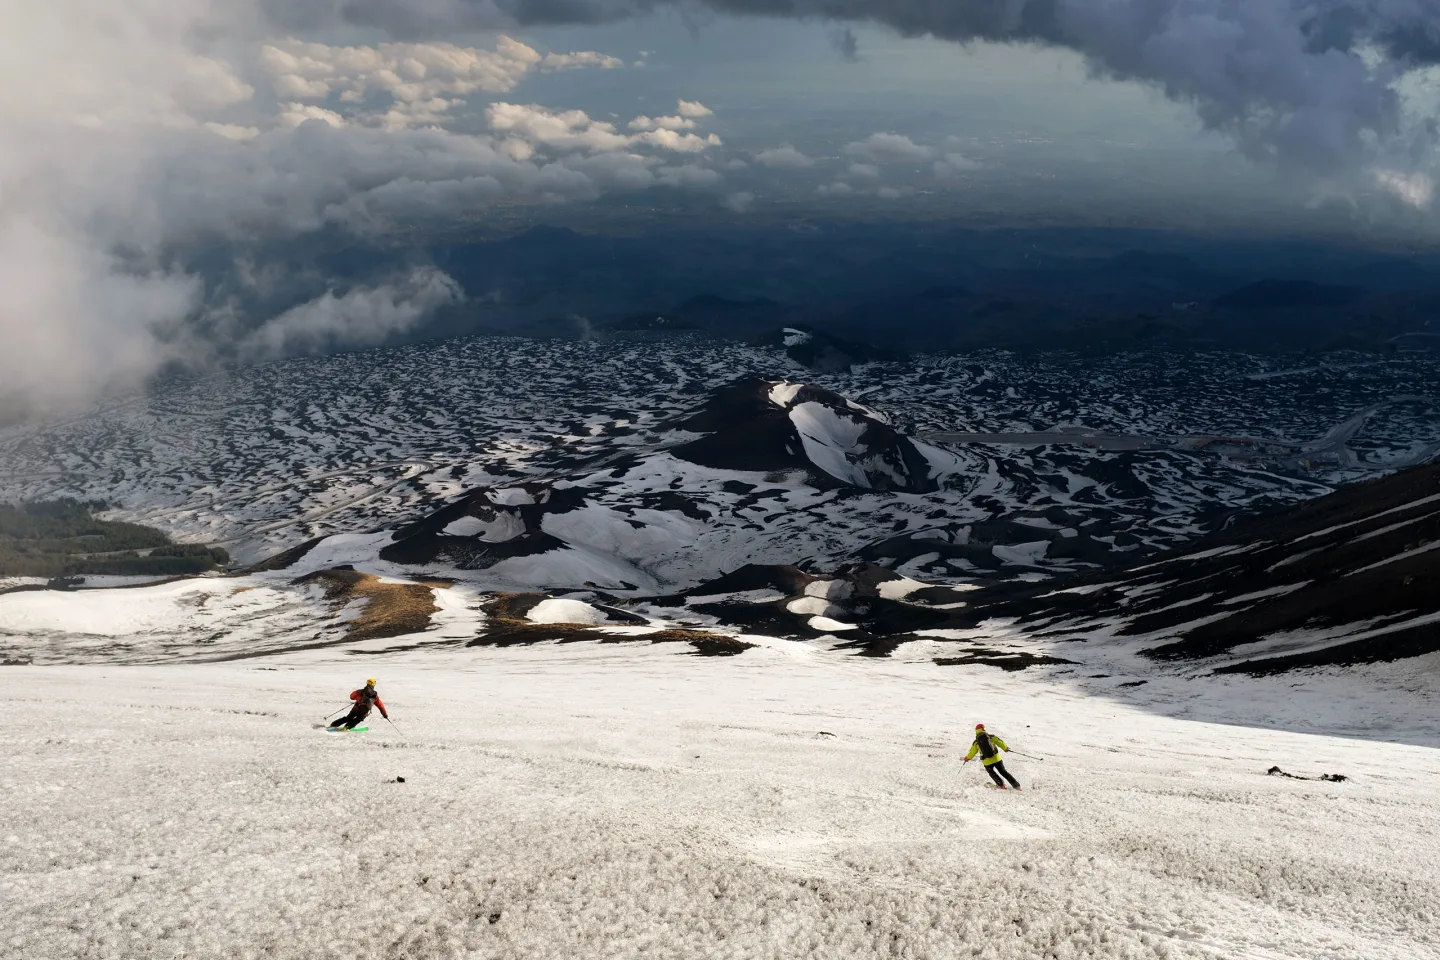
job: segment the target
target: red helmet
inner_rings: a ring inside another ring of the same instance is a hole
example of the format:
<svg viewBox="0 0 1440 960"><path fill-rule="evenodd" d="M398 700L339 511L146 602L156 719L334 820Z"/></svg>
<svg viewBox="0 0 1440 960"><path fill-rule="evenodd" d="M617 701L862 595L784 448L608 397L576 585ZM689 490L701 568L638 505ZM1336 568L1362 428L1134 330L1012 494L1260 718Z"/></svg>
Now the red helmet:
<svg viewBox="0 0 1440 960"><path fill-rule="evenodd" d="M986 726L982 723L977 723L975 727L976 730L984 730Z"/></svg>

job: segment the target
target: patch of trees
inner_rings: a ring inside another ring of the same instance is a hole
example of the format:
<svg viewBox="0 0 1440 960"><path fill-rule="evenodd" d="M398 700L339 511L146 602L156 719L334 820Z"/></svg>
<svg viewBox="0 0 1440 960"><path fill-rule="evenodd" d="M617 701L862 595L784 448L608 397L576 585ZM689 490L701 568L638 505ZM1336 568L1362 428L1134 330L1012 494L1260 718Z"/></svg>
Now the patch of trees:
<svg viewBox="0 0 1440 960"><path fill-rule="evenodd" d="M0 503L0 576L60 577L85 574L154 575L184 575L214 570L230 561L223 548L173 543L163 532L138 524L98 519L94 514L107 508L103 502L66 499L14 504Z"/></svg>

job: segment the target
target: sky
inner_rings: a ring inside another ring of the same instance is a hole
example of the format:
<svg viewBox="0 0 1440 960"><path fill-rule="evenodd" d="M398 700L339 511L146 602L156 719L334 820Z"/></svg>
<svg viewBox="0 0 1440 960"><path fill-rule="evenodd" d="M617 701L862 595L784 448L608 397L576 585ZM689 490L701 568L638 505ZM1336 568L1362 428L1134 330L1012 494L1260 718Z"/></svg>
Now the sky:
<svg viewBox="0 0 1440 960"><path fill-rule="evenodd" d="M450 276L423 262L358 285L308 276L312 298L255 313L296 279L267 250L312 239L411 236L637 193L730 217L765 217L780 206L835 216L963 210L1019 182L1015 202L1042 209L1070 192L1098 210L1141 192L1158 204L1226 206L1244 212L1341 208L1363 222L1434 234L1440 8L1426 0L582 0L54 0L0 11L0 75L15 94L0 104L0 376L7 392L55 402L141 381L169 360L268 359L335 343L379 343L466 296Z"/></svg>

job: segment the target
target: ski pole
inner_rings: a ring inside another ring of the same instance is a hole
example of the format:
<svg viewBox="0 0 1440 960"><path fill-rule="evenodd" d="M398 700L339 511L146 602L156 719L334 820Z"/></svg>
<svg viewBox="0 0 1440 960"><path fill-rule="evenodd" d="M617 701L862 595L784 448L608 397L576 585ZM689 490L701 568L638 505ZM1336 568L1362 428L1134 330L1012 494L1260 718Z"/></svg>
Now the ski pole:
<svg viewBox="0 0 1440 960"><path fill-rule="evenodd" d="M393 721L387 716L385 718L401 737L408 742L408 740L403 733Z"/></svg>
<svg viewBox="0 0 1440 960"><path fill-rule="evenodd" d="M333 718L343 712L347 711L350 708L343 707L339 710L338 710L323 719L327 722Z"/></svg>
<svg viewBox="0 0 1440 960"><path fill-rule="evenodd" d="M1041 758L1012 750L1008 752L1018 756L1038 761L1043 762L1043 758Z"/></svg>

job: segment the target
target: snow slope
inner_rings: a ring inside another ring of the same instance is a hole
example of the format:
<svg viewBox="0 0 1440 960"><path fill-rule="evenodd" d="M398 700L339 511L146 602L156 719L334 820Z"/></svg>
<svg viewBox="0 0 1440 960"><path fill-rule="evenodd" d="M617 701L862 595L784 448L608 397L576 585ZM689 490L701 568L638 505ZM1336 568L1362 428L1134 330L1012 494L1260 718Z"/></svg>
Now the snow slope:
<svg viewBox="0 0 1440 960"><path fill-rule="evenodd" d="M1079 696L1064 686L981 668L943 669L928 663L858 662L794 644L721 660L656 656L649 650L579 645L358 656L318 650L232 664L147 667L0 668L6 777L0 779L0 936L8 956L37 960L120 958L637 958L1130 958L1286 960L1410 960L1440 956L1440 864L1427 841L1440 829L1440 742L1425 747L1168 720L1119 701ZM1044 761L1010 760L1026 792L1001 794L959 761L977 719ZM314 729L322 716L372 674L399 725L341 738ZM1344 784L1266 777L1272 764L1297 774L1344 773Z"/></svg>

